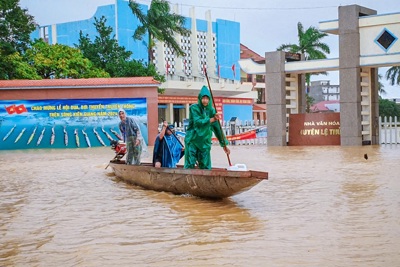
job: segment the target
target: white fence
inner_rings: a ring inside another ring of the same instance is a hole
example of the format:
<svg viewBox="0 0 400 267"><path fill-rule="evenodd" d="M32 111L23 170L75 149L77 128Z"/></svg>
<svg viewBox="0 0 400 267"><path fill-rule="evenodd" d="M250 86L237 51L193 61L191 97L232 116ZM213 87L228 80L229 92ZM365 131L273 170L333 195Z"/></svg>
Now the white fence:
<svg viewBox="0 0 400 267"><path fill-rule="evenodd" d="M380 142L380 144L400 144L400 123L397 117L380 117L379 122Z"/></svg>
<svg viewBox="0 0 400 267"><path fill-rule="evenodd" d="M222 127L226 136L235 135L243 133L252 130L257 130L257 137L253 139L244 140L240 140L230 141L230 145L263 145L267 144L267 133L266 122L262 121L240 121L234 125L227 121L223 121ZM400 120L396 117L379 117L380 144L400 144ZM175 131L185 132L185 129L183 123L179 123L179 125L175 124ZM159 131L161 128L161 123L159 126ZM213 142L214 144L218 144L218 142Z"/></svg>

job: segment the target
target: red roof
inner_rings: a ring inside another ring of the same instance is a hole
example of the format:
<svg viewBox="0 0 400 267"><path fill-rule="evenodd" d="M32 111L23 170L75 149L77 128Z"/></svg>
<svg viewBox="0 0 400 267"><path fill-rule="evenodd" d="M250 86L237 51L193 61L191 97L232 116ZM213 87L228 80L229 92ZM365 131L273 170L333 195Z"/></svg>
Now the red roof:
<svg viewBox="0 0 400 267"><path fill-rule="evenodd" d="M322 101L317 103L313 105L312 104L311 110L314 111L329 111L328 107L325 105L330 104L336 104L341 102L338 100L331 100L329 101Z"/></svg>
<svg viewBox="0 0 400 267"><path fill-rule="evenodd" d="M259 62L257 63L265 62L265 58L260 55L252 50L250 49L246 46L242 44L240 44L240 52L241 50L240 58L243 59L248 59L250 58L254 60L252 61Z"/></svg>
<svg viewBox="0 0 400 267"><path fill-rule="evenodd" d="M266 111L266 104L253 104L253 111Z"/></svg>
<svg viewBox="0 0 400 267"><path fill-rule="evenodd" d="M122 87L120 86L139 87L150 86L157 87L160 83L151 77L124 77L122 78L99 78L77 79L54 79L32 80L0 80L0 88L23 88L25 87L34 88L41 87L39 88L48 87L113 87Z"/></svg>

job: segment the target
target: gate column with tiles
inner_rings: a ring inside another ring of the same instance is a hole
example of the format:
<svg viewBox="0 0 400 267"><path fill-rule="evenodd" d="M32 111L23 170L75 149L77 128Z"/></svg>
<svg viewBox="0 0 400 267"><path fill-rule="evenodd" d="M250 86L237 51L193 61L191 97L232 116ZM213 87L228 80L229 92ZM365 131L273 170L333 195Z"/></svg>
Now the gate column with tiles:
<svg viewBox="0 0 400 267"><path fill-rule="evenodd" d="M340 105L341 145L346 146L369 144L379 140L372 139L372 135L376 136L373 130L376 128L374 124L375 120L378 116L375 110L371 110L373 98L377 102L377 87L371 74L377 75L373 69L368 69L362 70L360 63L361 46L360 41L359 16L363 16L376 15L376 11L356 5L339 7L338 34L339 32L339 60L340 98Z"/></svg>
<svg viewBox="0 0 400 267"><path fill-rule="evenodd" d="M266 66L265 76L266 82L267 108L268 119L267 124L268 133L267 138L267 142L268 146L283 146L287 144L287 131L289 114L305 113L305 101L304 78L303 74L285 72L285 52L281 51L277 52L268 52L265 54Z"/></svg>

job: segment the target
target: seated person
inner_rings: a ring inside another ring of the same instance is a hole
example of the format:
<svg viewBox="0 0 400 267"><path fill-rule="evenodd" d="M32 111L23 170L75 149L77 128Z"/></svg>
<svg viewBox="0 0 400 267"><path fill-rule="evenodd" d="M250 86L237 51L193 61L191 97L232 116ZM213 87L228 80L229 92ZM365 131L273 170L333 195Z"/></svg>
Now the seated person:
<svg viewBox="0 0 400 267"><path fill-rule="evenodd" d="M153 157L153 166L158 167L176 168L177 164L184 154L184 148L181 142L179 141L177 136L172 132L174 127L173 125L168 125L167 121L163 121L163 126L160 133L156 138L154 146Z"/></svg>

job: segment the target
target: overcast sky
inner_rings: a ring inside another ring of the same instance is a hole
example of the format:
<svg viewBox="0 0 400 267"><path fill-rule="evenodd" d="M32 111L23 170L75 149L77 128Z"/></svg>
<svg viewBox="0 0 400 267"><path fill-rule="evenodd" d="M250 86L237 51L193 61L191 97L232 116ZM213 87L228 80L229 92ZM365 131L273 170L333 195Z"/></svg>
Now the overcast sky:
<svg viewBox="0 0 400 267"><path fill-rule="evenodd" d="M283 1L271 0L246 0L168 0L173 4L178 4L181 15L189 17L189 8L194 6L197 19L205 19L205 11L211 10L212 20L225 19L239 22L241 26L241 43L263 56L265 52L275 51L282 43L297 43L297 23L301 22L306 30L309 26L319 27L320 21L334 20L338 18L338 6L342 6L355 4L376 10L378 14L400 13L400 0L394 0L287 0ZM93 16L98 6L116 3L115 0L20 0L21 6L28 9L30 14L34 16L38 24L43 25L86 19ZM331 47L331 53L327 58L338 58L338 36L330 35L322 40ZM400 86L390 86L387 81L383 79L383 83L388 94L382 97L386 98L400 98ZM338 72L333 72L326 76L314 76L311 80L331 80L331 84L338 84ZM136 2L149 5L151 0L140 0ZM388 68L381 68L380 72L383 76Z"/></svg>

